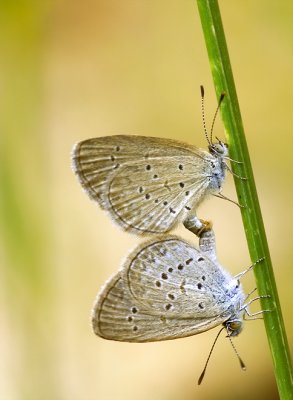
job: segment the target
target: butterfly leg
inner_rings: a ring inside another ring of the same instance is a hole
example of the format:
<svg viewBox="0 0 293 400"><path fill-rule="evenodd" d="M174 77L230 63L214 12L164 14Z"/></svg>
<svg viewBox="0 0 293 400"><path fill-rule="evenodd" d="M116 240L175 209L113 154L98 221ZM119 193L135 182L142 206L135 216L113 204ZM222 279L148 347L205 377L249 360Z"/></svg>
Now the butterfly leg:
<svg viewBox="0 0 293 400"><path fill-rule="evenodd" d="M271 312L271 310L261 310L257 312L253 313L249 313L248 310L245 309L245 313L243 317L244 320L248 321L252 320L263 319L263 317L258 317L256 316L267 312ZM245 316L247 315L248 317Z"/></svg>
<svg viewBox="0 0 293 400"><path fill-rule="evenodd" d="M255 288L249 292L246 296L244 300L245 303L251 295L258 289L256 288Z"/></svg>
<svg viewBox="0 0 293 400"><path fill-rule="evenodd" d="M258 317L256 316L267 312L271 312L271 310L261 310L257 312L253 313L250 313L248 309L248 306L255 301L260 299L263 298L269 298L272 296L268 295L260 295L262 296L258 296L252 299L248 302L242 306L242 308L245 312L244 317L244 319L248 320L261 319L262 319L262 317ZM250 292L248 296L246 296L246 300L251 293L255 291L255 288L254 290ZM248 317L248 318L246 317L247 315Z"/></svg>
<svg viewBox="0 0 293 400"><path fill-rule="evenodd" d="M227 156L224 157L225 160L229 160L231 162L238 164L245 164L241 161L235 160Z"/></svg>
<svg viewBox="0 0 293 400"><path fill-rule="evenodd" d="M260 258L255 262L243 271L238 274L234 276L234 279L240 279L246 274L250 271L259 263L265 260L265 257L261 257L263 258ZM250 292L246 298L246 299L252 294L255 289L251 292Z"/></svg>
<svg viewBox="0 0 293 400"><path fill-rule="evenodd" d="M216 193L218 194L213 194L214 196L228 201L236 205L240 208L245 208L245 206L240 204L237 202L225 196L220 192Z"/></svg>
<svg viewBox="0 0 293 400"><path fill-rule="evenodd" d="M254 301L264 298L269 298L272 296L268 295L260 295L262 296L258 296L252 299L245 304L243 305L242 309L244 309L249 316L261 313L262 311L252 314L251 315L248 311L248 306L254 302Z"/></svg>
<svg viewBox="0 0 293 400"><path fill-rule="evenodd" d="M241 180L247 180L247 177L243 177L233 172L231 168L230 168L228 164L225 164L227 170L234 176ZM239 163L238 161L237 163Z"/></svg>

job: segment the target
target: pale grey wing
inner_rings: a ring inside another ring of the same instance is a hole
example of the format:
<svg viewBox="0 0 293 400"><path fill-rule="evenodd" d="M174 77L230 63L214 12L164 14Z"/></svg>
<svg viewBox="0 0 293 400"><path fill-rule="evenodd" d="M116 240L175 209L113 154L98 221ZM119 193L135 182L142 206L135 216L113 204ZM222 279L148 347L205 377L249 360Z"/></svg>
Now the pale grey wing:
<svg viewBox="0 0 293 400"><path fill-rule="evenodd" d="M198 250L186 242L178 238L170 236L163 240L156 240L140 246L134 253L130 255L126 263L122 274L133 297L143 305L160 313L164 313L167 319L177 317L178 319L189 318L201 329L201 323L205 327L210 324L224 322L231 314L230 308L231 302L225 291L228 282L227 274L223 273L221 268Z"/></svg>
<svg viewBox="0 0 293 400"><path fill-rule="evenodd" d="M167 340L189 336L202 332L218 325L223 322L217 316L213 318L199 317L195 318L191 315L166 315L166 312L160 312L152 307L143 305L136 299L132 295L120 273L118 273L107 283L98 296L94 305L92 313L92 324L95 334L103 338L111 340L131 342L145 342Z"/></svg>
<svg viewBox="0 0 293 400"><path fill-rule="evenodd" d="M196 163L197 157L188 155L184 157L167 156L163 159L152 158L135 165L128 165L123 167L115 174L109 178L106 188L105 208L109 211L113 219L126 230L144 233L165 233L187 217L201 201L205 195L209 184L209 179L204 174L202 163Z"/></svg>
<svg viewBox="0 0 293 400"><path fill-rule="evenodd" d="M118 170L129 163L139 163L151 156L160 156L164 158L166 155L177 156L185 155L189 151L200 155L203 151L198 149L194 146L188 145L179 141L168 139L126 135L115 135L95 138L79 142L73 148L71 157L72 161L72 167L78 178L82 186L92 199L96 200L104 209L104 197L106 194L104 188L105 181Z"/></svg>
<svg viewBox="0 0 293 400"><path fill-rule="evenodd" d="M164 325L159 315L154 314L145 308L140 306L136 300L132 296L128 288L123 284L125 283L118 272L106 285L98 296L92 312L92 323L94 332L101 337L112 340L132 342L140 342L156 340L164 340Z"/></svg>
<svg viewBox="0 0 293 400"><path fill-rule="evenodd" d="M178 221L183 219L192 208L201 201L206 192L211 174L211 162L212 156L208 153L193 146L177 141L166 139L136 136L118 135L86 140L76 145L73 150L72 157L73 168L86 192L104 208L108 210L115 221L125 229L133 230L138 232L164 232L170 229ZM158 216L159 223L155 224L153 215ZM151 216L144 220L147 215Z"/></svg>
<svg viewBox="0 0 293 400"><path fill-rule="evenodd" d="M116 135L118 136L109 136L90 139L77 143L72 150L72 167L84 189L93 200L97 201L102 208L105 208L105 198L107 195L105 187L105 183L111 175L124 166L143 157L143 151L142 147L138 148L128 136Z"/></svg>

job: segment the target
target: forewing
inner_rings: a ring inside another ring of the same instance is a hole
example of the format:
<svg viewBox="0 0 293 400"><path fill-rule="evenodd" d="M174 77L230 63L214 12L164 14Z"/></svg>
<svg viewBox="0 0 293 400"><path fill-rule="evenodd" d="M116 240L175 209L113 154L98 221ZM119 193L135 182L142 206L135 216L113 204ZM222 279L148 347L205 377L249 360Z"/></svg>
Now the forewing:
<svg viewBox="0 0 293 400"><path fill-rule="evenodd" d="M160 312L165 312L188 316L198 316L211 318L220 316L227 306L223 306L226 296L223 288L226 278L221 269L206 256L186 242L176 237L169 236L168 239L151 241L148 245L142 245L134 255L130 255L125 271L125 279L133 296L145 305L154 308Z"/></svg>
<svg viewBox="0 0 293 400"><path fill-rule="evenodd" d="M148 137L117 135L87 140L76 145L73 151L73 168L86 192L104 208L108 210L113 219L126 230L132 230L138 233L160 233L168 231L178 222L184 219L187 215L204 198L209 183L211 154L192 146L174 140Z"/></svg>

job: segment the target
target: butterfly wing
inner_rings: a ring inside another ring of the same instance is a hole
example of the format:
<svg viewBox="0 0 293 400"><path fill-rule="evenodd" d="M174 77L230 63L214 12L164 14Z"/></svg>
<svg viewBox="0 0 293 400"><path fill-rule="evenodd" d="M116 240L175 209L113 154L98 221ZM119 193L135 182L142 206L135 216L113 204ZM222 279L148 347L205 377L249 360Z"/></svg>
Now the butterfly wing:
<svg viewBox="0 0 293 400"><path fill-rule="evenodd" d="M201 201L207 193L212 171L211 163L214 158L209 153L187 144L168 139L135 136L117 135L86 140L76 145L72 155L73 168L83 187L92 199L96 200L102 208L107 210L115 221L126 230L134 231L138 233L162 233L168 231L177 223L185 218Z"/></svg>
<svg viewBox="0 0 293 400"><path fill-rule="evenodd" d="M95 333L107 339L135 342L155 341L172 339L197 334L212 328L222 323L229 318L230 314L226 296L222 288L222 281L226 279L217 266L210 261L197 250L185 242L174 237L170 237L166 240L157 240L148 244L140 246L127 260L122 270L108 282L97 299L93 313L93 325Z"/></svg>
<svg viewBox="0 0 293 400"><path fill-rule="evenodd" d="M165 335L166 327L160 316L152 313L146 308L142 306L134 299L120 274L117 274L107 283L102 292L98 297L93 309L92 316L92 323L94 332L99 336L111 340L131 342L145 342L149 341L162 340L166 339Z"/></svg>

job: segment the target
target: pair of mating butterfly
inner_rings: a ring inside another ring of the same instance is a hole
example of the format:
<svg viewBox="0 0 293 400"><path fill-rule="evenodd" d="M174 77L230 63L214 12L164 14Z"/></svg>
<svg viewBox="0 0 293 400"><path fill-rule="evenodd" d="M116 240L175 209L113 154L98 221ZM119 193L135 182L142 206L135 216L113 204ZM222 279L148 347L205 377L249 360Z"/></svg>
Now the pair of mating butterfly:
<svg viewBox="0 0 293 400"><path fill-rule="evenodd" d="M240 285L239 279L247 270L233 278L221 267L216 257L214 234L210 225L198 219L195 215L198 205L210 194L225 198L221 193L222 186L228 166L228 146L220 141L213 143L212 134L215 118L224 96L222 94L212 125L209 139L205 124L203 101L205 92L201 86L203 125L208 144L208 152L193 146L174 140L157 138L122 135L95 138L83 141L75 145L72 155L73 168L82 186L91 198L107 211L117 224L125 230L138 234L161 235L171 230L176 224L183 222L185 226L199 237L199 250L177 237L165 235L142 244L130 255L119 272L107 282L95 302L92 315L92 323L94 331L98 336L113 340L132 342L145 342L165 340L188 336L200 333L221 324L226 329L228 337L237 336L242 329L244 313L249 314L247 307L253 300L247 301ZM242 368L245 366L239 357ZM204 371L199 381L203 379Z"/></svg>

